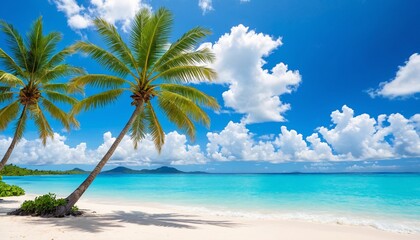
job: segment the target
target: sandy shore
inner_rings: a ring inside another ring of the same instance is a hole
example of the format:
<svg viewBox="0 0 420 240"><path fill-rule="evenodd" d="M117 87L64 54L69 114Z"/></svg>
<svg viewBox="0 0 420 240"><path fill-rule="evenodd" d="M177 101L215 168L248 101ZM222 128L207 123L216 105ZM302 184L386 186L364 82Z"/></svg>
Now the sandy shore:
<svg viewBox="0 0 420 240"><path fill-rule="evenodd" d="M163 206L154 204L140 204L112 202L94 202L88 199L81 200L77 205L87 212L84 216L53 219L30 217L6 216L5 212L17 207L26 199L33 199L33 194L19 197L4 198L0 203L0 235L2 240L11 239L52 239L56 240L67 239L142 239L151 240L155 239L210 240L224 239L235 240L260 240L283 239L312 239L335 240L340 239L359 240L376 239L380 240L393 239L420 239L420 234L403 234L388 232L369 227L329 224L284 220L269 220L235 217L217 216L203 213L197 214L190 211L174 207Z"/></svg>

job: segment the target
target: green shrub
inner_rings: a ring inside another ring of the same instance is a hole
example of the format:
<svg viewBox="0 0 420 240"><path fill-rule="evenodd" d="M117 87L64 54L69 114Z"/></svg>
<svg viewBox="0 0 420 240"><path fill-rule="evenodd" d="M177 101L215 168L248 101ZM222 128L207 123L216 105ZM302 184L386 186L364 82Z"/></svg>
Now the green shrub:
<svg viewBox="0 0 420 240"><path fill-rule="evenodd" d="M57 207L60 206L66 205L67 203L66 199L61 198L57 199L56 194L50 193L44 195L36 197L35 200L28 200L23 202L20 209L22 212L21 216L22 215L45 216L53 216ZM75 205L71 210L70 214L75 215L79 215L80 213L77 207Z"/></svg>
<svg viewBox="0 0 420 240"><path fill-rule="evenodd" d="M1 181L0 182L0 197L4 197L17 196L24 195L25 193L25 192L21 187L14 185L10 185L5 183Z"/></svg>

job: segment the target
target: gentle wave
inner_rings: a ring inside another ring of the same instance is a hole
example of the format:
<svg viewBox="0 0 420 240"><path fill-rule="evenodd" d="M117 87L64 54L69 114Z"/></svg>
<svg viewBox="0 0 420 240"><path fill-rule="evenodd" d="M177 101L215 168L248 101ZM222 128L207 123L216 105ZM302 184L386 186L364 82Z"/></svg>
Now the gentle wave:
<svg viewBox="0 0 420 240"><path fill-rule="evenodd" d="M273 213L266 213L256 212L240 211L218 210L202 207L194 207L176 206L177 209L198 214L204 214L227 217L237 217L251 219L278 220L294 220L327 224L349 225L354 226L359 226L372 227L380 230L397 233L411 234L420 233L420 221L411 221L402 219L392 221L388 219L374 219L367 216L341 216L337 214L306 213L298 212L283 213L279 212Z"/></svg>

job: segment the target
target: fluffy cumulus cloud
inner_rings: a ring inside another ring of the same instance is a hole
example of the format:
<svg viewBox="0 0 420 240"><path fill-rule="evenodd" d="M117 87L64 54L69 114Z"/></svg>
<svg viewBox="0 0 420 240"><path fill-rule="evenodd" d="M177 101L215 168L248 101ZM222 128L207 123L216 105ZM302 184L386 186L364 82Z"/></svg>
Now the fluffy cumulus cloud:
<svg viewBox="0 0 420 240"><path fill-rule="evenodd" d="M268 137L260 138L256 141L254 136L246 127L244 123L236 123L230 122L220 133L208 133L207 158L221 161L238 160L266 160L272 162L299 161L337 161L348 160L381 159L420 157L420 147L419 124L420 118L419 113L408 119L398 113L388 115L380 115L375 119L366 114L355 115L353 110L344 105L341 110L334 111L331 115L332 127L319 127L316 132L306 138L294 130L288 130L284 125L280 129L280 133L273 139Z"/></svg>
<svg viewBox="0 0 420 240"><path fill-rule="evenodd" d="M295 90L301 81L301 77L298 71L289 70L287 65L281 62L276 64L272 69L268 70L264 68L265 62L264 57L268 56L277 48L282 45L281 39L272 37L262 33L257 33L242 25L239 25L232 28L230 32L225 34L214 44L208 43L203 44L202 47L207 47L213 50L216 56L216 61L213 66L218 73L218 83L228 85L229 89L223 93L224 105L235 110L238 113L245 114L244 122L249 123L272 121L280 122L285 120L283 113L290 109L290 105L281 101L280 96L284 94L288 94Z"/></svg>
<svg viewBox="0 0 420 240"><path fill-rule="evenodd" d="M367 114L363 114L354 116L354 111L347 106L343 106L341 111L334 111L331 115L332 121L336 126L330 130L325 127L321 127L319 131L325 140L332 146L336 153L345 156L350 159L374 159L404 157L411 157L420 156L420 139L419 132L417 128L418 122L418 113L409 119L398 113L392 114L388 116L384 115L379 115L377 119L372 118Z"/></svg>
<svg viewBox="0 0 420 240"><path fill-rule="evenodd" d="M71 147L65 143L67 138L57 133L54 134L54 139L49 139L45 147L42 144L41 140L37 139L33 140L22 139L16 147L10 159L10 163L21 164L96 164L111 146L115 139L110 132L106 132L103 136L103 142L97 149L88 149L86 143L81 143L75 147ZM167 134L165 144L160 155L155 148L153 141L149 135L141 142L137 150L133 149L133 144L129 136L125 136L108 163L112 165L135 165L168 164L176 165L185 164L196 164L205 163L206 159L201 150L199 145L191 145L187 144L186 136L175 131ZM0 137L0 152L5 152L12 139L10 138Z"/></svg>
<svg viewBox="0 0 420 240"><path fill-rule="evenodd" d="M126 31L131 21L139 9L146 7L150 9L150 6L146 4L141 0L90 0L86 6L80 4L75 0L51 0L57 7L57 9L65 14L67 18L68 24L72 29L77 30L84 29L92 26L92 19L99 17L103 18L112 23L121 25L123 30Z"/></svg>
<svg viewBox="0 0 420 240"><path fill-rule="evenodd" d="M276 152L273 145L268 141L261 141L257 142L253 140L253 136L246 127L244 123L237 123L229 122L227 126L219 133L213 133L211 132L207 134L208 141L207 146L207 158L219 161L242 160L269 160L276 161L279 157L280 152Z"/></svg>
<svg viewBox="0 0 420 240"><path fill-rule="evenodd" d="M95 159L90 158L86 143L80 143L75 147L71 147L65 143L66 137L62 136L55 132L53 139L48 139L45 148L40 139L30 140L23 138L16 146L10 158L10 163L23 164L56 164L79 163L93 164ZM13 139L0 136L0 152L4 153Z"/></svg>
<svg viewBox="0 0 420 240"><path fill-rule="evenodd" d="M418 53L414 53L405 64L404 66L400 66L398 71L394 79L388 82L384 82L380 84L380 88L377 90L368 91L372 97L381 96L389 98L404 97L410 96L420 92L420 56Z"/></svg>
<svg viewBox="0 0 420 240"><path fill-rule="evenodd" d="M342 108L331 113L332 126L318 128L316 132L306 137L294 130L281 125L277 133L261 136L252 133L246 126L245 122L229 122L225 128L219 132L208 132L205 149L201 149L199 145L189 145L186 136L175 131L168 133L160 155L156 150L150 135L140 142L138 150L133 148L133 144L129 136L125 136L110 160L109 164L118 165L140 165L163 164L183 165L190 164L202 164L212 161L268 161L274 163L298 161L316 162L316 165L308 165L308 168L317 167L329 167L321 164L329 161L380 160L416 157L420 157L420 113L408 118L398 113L387 115L379 115L376 119L366 114L355 115L354 110L344 105ZM62 164L66 163L81 164L96 164L116 139L109 131L103 135L103 143L96 148L88 148L87 143L81 143L74 147L67 145L65 137L56 133L53 139L49 139L45 148L42 143L39 139L31 140L23 139L17 146L11 157L11 163L24 164ZM0 136L0 152L5 152L12 139ZM356 165L350 165L348 171L356 170L362 166Z"/></svg>
<svg viewBox="0 0 420 240"><path fill-rule="evenodd" d="M293 130L289 130L284 126L281 127L280 132L273 140L254 140L254 135L246 127L244 123L237 123L229 122L227 126L219 133L208 133L207 158L220 161L239 160L263 160L272 162L299 161L335 160L336 158L332 153L332 149L325 143L321 141L316 133L308 137L304 140L302 135Z"/></svg>
<svg viewBox="0 0 420 240"><path fill-rule="evenodd" d="M153 142L152 138L148 136L140 142L137 149L133 149L133 143L130 138L131 137L126 136L119 145L111 159L110 163L113 164L139 165L160 164L192 164L205 163L206 159L202 153L200 147L197 145L188 145L186 136L175 131L166 134L165 143L160 154L157 151ZM103 135L103 144L96 149L96 155L103 156L115 140L109 131Z"/></svg>

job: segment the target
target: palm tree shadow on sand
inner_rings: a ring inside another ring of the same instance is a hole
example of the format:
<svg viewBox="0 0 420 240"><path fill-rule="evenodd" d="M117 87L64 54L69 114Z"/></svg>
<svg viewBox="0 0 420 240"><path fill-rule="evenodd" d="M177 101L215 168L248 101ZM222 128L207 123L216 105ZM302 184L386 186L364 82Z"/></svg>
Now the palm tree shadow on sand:
<svg viewBox="0 0 420 240"><path fill-rule="evenodd" d="M123 223L135 224L145 226L153 226L177 228L192 229L198 228L198 225L208 225L222 227L233 227L239 225L236 223L228 221L208 220L200 219L195 215L188 215L172 213L152 214L139 211L131 211L127 212L123 211L116 211L112 213L101 215L91 215L87 214L84 216L79 217L57 218L31 218L29 221L34 224L43 224L67 228L71 230L90 232L99 232L104 231L108 228L113 228L124 227Z"/></svg>
<svg viewBox="0 0 420 240"><path fill-rule="evenodd" d="M6 215L7 213L12 211L16 209L15 208L10 206L11 203L12 205L17 203L20 202L16 200L2 199L0 197L0 216Z"/></svg>

